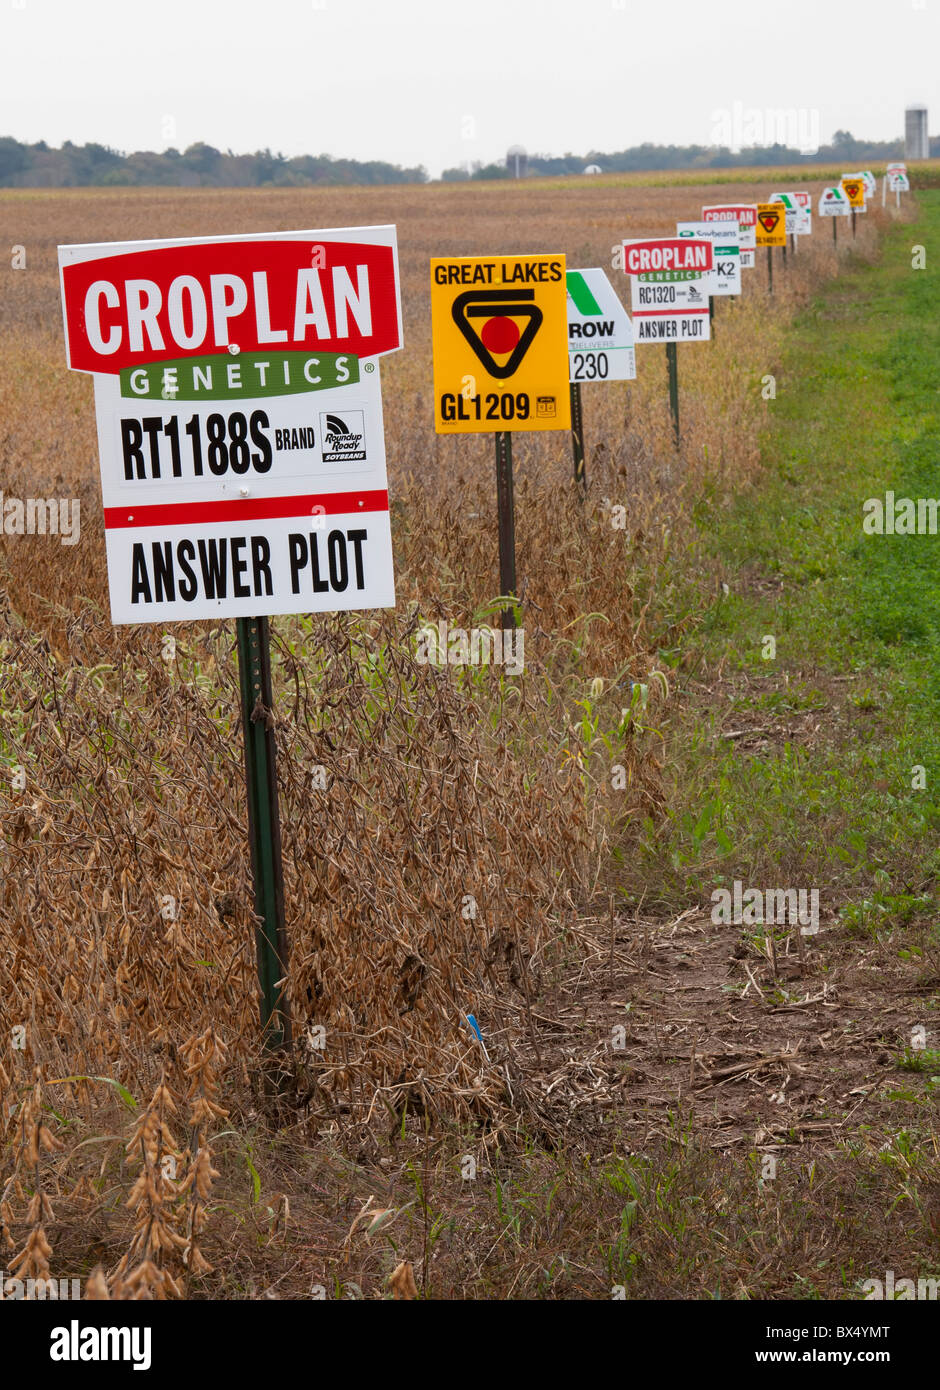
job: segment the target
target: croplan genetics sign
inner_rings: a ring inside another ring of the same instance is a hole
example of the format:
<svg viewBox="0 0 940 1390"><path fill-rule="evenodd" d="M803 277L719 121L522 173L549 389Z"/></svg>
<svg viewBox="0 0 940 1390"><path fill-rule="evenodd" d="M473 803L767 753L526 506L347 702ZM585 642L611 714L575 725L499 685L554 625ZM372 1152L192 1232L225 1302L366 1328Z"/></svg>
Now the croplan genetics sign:
<svg viewBox="0 0 940 1390"><path fill-rule="evenodd" d="M393 226L250 236L59 247L59 258L69 367L93 374L112 615L114 623L141 623L395 606L379 360L402 343L396 236Z"/></svg>
<svg viewBox="0 0 940 1390"><path fill-rule="evenodd" d="M709 300L714 258L712 242L695 238L675 238L628 240L623 243L623 266L630 279L636 343L706 341L710 338Z"/></svg>
<svg viewBox="0 0 940 1390"><path fill-rule="evenodd" d="M702 207L702 220L708 222L720 222L738 226L741 252L741 269L753 268L755 261L757 206L753 205L715 205Z"/></svg>

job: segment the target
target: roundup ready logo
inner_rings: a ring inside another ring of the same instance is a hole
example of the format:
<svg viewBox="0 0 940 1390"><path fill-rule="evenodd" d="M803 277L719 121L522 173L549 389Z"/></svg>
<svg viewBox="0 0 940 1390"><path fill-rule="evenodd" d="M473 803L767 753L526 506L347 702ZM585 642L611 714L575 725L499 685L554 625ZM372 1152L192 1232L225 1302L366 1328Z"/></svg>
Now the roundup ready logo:
<svg viewBox="0 0 940 1390"><path fill-rule="evenodd" d="M323 462L339 462L364 461L366 457L364 422L363 412L356 410L346 410L342 416L334 412L320 415Z"/></svg>

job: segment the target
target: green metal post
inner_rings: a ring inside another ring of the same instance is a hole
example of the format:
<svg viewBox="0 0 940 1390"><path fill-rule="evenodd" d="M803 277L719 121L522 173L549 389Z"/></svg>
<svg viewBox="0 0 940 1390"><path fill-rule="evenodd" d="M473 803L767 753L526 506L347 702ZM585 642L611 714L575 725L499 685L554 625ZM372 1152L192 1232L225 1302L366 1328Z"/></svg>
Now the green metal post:
<svg viewBox="0 0 940 1390"><path fill-rule="evenodd" d="M265 1046L274 1050L290 1042L290 1022L281 984L287 970L288 949L285 916L278 801L268 618L237 618L236 622L243 726L244 731L250 850L255 913L259 921L256 931L256 941L262 1029Z"/></svg>
<svg viewBox="0 0 940 1390"><path fill-rule="evenodd" d="M677 355L677 343L671 342L666 344L669 386L670 407L673 419L675 442L678 449L680 442L680 431L679 408Z"/></svg>
<svg viewBox="0 0 940 1390"><path fill-rule="evenodd" d="M579 497L583 500L586 490L586 480L582 405L580 383L572 381L570 388L571 428L574 468L574 479L579 489Z"/></svg>

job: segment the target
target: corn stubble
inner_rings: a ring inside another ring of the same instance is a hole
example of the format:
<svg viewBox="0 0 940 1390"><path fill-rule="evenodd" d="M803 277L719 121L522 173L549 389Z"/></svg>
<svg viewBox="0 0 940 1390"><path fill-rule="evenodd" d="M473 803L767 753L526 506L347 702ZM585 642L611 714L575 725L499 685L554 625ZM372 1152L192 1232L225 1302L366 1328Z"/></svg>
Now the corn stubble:
<svg viewBox="0 0 940 1390"><path fill-rule="evenodd" d="M65 1249L84 1262L87 1298L166 1298L209 1286L214 1134L222 1123L249 1125L264 1104L233 626L179 625L175 657L165 661L161 629L110 626L90 383L65 371L54 257L55 242L397 221L402 258L406 350L383 367L399 608L391 613L274 620L274 682L290 961L287 984L295 1040L279 1104L307 1136L351 1143L390 1125L473 1124L495 1145L540 1122L539 1099L524 1070L532 1007L565 927L616 887L610 850L628 851L636 820L662 809L661 744L618 717L631 692L696 616L672 589L673 557L692 545L691 510L704 484L730 495L757 472L761 376L777 365L760 263L740 304L719 307L714 345L680 353L683 450L672 446L663 354L641 347L638 382L584 390L589 498L573 495L568 435L517 435L517 549L527 666L523 677L415 663L417 627L442 618L465 629L494 619L498 586L492 440L432 435L427 258L445 251L566 250L570 266L606 264L621 237L672 231L675 220L740 189L630 189L611 187L226 193L60 194L6 199L6 219L28 251L28 271L6 276L0 356L0 444L6 495L79 497L83 539L72 548L45 537L4 538L0 561L0 764L25 770L25 791L0 775L0 1257L14 1276L48 1278L54 1199ZM782 324L838 263L821 233L777 282L772 319ZM573 702L603 688L595 703L612 735L594 738ZM411 1264L403 1260L388 1281L395 1299L416 1297ZM98 1242L101 1208L118 1190L125 1213ZM875 217L864 219L856 252L872 253ZM481 1021L489 1062L464 1021L469 1011ZM625 767L627 791L610 791L610 764ZM626 508L626 527L611 525L612 507Z"/></svg>

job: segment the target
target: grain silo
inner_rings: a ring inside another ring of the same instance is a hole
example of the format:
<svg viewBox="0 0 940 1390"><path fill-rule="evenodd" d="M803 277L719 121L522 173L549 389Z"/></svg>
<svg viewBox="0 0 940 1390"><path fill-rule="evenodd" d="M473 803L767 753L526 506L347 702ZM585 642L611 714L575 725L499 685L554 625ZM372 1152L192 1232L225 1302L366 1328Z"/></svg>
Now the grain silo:
<svg viewBox="0 0 940 1390"><path fill-rule="evenodd" d="M928 113L925 105L907 107L905 114L905 160L925 160L929 157Z"/></svg>
<svg viewBox="0 0 940 1390"><path fill-rule="evenodd" d="M508 149L506 157L506 167L512 176L518 179L526 177L527 171L527 152L524 146L515 144Z"/></svg>

